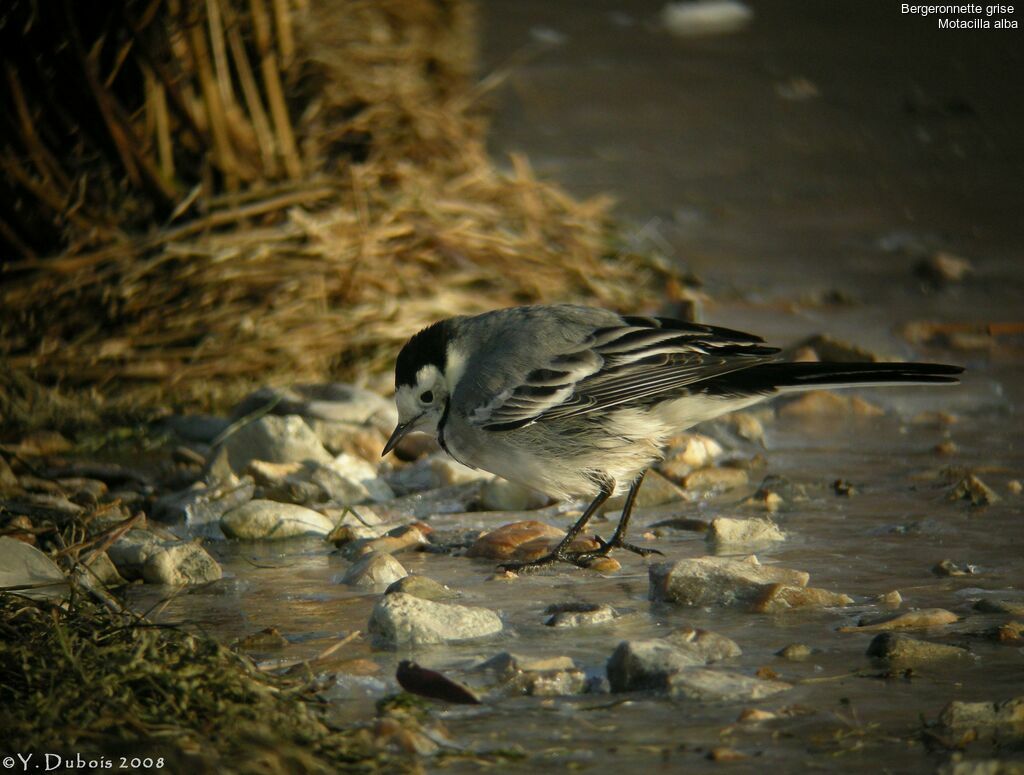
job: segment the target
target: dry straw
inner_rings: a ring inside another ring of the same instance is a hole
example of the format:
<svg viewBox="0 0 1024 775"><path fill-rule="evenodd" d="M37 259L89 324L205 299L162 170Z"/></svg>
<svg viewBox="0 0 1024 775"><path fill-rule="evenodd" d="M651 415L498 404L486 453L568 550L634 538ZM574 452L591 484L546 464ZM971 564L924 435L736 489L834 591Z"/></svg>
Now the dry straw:
<svg viewBox="0 0 1024 775"><path fill-rule="evenodd" d="M14 119L4 123L3 184L51 226L8 207L0 211L0 236L9 246L2 287L0 410L8 419L32 424L25 411L44 415L63 390L71 393L82 421L88 407L219 404L255 382L334 378L363 380L387 370L398 344L421 325L450 314L532 301L589 300L615 307L634 307L664 281L666 273L637 256L612 254L607 198L581 202L537 178L521 156L501 170L486 156L479 87L473 88L473 6L424 0L366 0L308 5L304 0L155 0L118 4L98 30L71 12L58 32L71 42L52 54L79 61L85 96L70 120L86 144L95 138L95 156L56 143L71 130L49 118L39 85L46 71L13 53L5 63ZM45 259L45 251L55 237L61 250Z"/></svg>

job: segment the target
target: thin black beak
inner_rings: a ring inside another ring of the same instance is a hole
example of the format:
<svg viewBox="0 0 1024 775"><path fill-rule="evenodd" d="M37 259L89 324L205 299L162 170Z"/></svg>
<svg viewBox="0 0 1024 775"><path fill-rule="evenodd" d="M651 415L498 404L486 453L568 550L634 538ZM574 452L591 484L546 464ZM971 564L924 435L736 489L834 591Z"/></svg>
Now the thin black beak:
<svg viewBox="0 0 1024 775"><path fill-rule="evenodd" d="M415 419L405 423L398 424L388 440L382 452L381 456L383 457L393 450L401 440L411 429L411 427L417 418L413 418Z"/></svg>

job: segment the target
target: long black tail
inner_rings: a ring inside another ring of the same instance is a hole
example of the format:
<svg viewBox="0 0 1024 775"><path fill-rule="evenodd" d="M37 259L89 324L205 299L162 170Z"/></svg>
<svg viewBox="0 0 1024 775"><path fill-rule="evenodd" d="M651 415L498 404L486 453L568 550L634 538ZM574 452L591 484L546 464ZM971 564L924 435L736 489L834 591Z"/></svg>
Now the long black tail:
<svg viewBox="0 0 1024 775"><path fill-rule="evenodd" d="M784 391L830 387L913 384L954 384L959 382L956 376L963 372L963 367L942 364L893 362L884 363L798 362L763 364L730 374L725 378L731 387L759 391L779 390Z"/></svg>

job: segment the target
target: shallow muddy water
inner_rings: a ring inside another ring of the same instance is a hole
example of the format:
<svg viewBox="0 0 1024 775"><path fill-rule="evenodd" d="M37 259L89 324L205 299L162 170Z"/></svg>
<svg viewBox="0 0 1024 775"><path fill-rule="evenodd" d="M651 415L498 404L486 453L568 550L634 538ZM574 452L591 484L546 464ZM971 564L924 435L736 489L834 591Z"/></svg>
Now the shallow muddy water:
<svg viewBox="0 0 1024 775"><path fill-rule="evenodd" d="M765 615L721 608L691 609L648 602L647 560L626 554L616 575L561 568L513 580L491 580L494 563L432 554L399 554L404 565L462 592L459 602L496 609L507 627L498 638L413 653L418 663L472 681L469 667L503 650L538 656L567 655L596 677L619 642L693 625L732 637L744 652L723 666L749 675L766 667L795 688L759 702L721 705L640 695L592 694L569 698L496 698L474 708L436 707L454 745L471 750L518 749L526 759L501 763L502 772L579 765L589 772L678 771L930 771L950 759L950 750L926 745L925 728L950 700L998 700L1024 695L1024 650L980 635L1011 617L974 612L973 603L984 596L1024 601L1024 501L1007 484L1024 476L1019 407L1024 399L1024 352L1018 339L984 351L914 347L897 334L902 322L921 319L968 322L1020 320L1024 285L1021 239L1021 98L995 75L1020 64L1019 32L936 35L931 25L899 18L896 3L756 3L753 26L739 34L682 42L656 28L659 3L618 2L572 3L508 0L483 4L485 66L494 68L536 37L562 42L515 71L497 93L493 152L526 151L536 170L582 195L610 191L621 199L620 212L676 261L703 279L713 301L703 305L706 321L759 332L778 345L823 332L894 357L960 363L969 368L962 387L861 391L888 411L883 417L834 419L781 418L766 424L766 447L741 446L733 456L766 455L749 486L686 505L675 512L639 512L634 535L668 516L757 516L740 502L772 473L808 486L808 499L776 515L789 540L756 552L761 561L809 571L812 586L852 595L857 604L843 608ZM320 541L209 544L224 566L226 579L160 603L162 620L194 623L225 641L276 625L291 645L255 656L268 662L312 657L352 630L363 630L378 595L354 591L337 583L348 563ZM901 609L939 607L960 615L958 624L910 635L970 648L971 659L903 674L873 663L864 653L874 634L836 631L885 610L874 598L893 589L904 597ZM372 651L365 638L346 648L344 657L366 657L382 666L375 676L343 678L329 693L341 720L365 719L377 698L395 690L394 667L407 654ZM964 284L928 293L913 275L911 241L965 256L976 269ZM609 625L557 630L542 625L548 604L568 601L607 602L626 615ZM973 469L1003 500L980 509L948 498L950 485L936 475L946 465ZM672 560L710 553L701 533L667 529L655 545ZM977 567L972 575L938 577L931 568L944 558ZM817 650L804 662L785 661L774 653L794 641ZM779 718L758 724L735 722L745 706L780 712ZM949 426L911 421L923 410L953 412L960 420ZM794 101L783 87L801 78L812 83L818 95ZM722 745L748 757L728 763L709 761L707 752ZM856 486L852 498L833 493L836 478ZM945 458L933 448L948 438L959 450ZM992 755L986 743L967 747L968 758ZM997 752L1003 758L1022 756L1019 740ZM138 605L156 604L156 592L141 590ZM498 524L479 513L462 526ZM471 771L480 765L464 760L446 768ZM437 515L429 524L451 527L454 518ZM845 303L820 302L837 289Z"/></svg>

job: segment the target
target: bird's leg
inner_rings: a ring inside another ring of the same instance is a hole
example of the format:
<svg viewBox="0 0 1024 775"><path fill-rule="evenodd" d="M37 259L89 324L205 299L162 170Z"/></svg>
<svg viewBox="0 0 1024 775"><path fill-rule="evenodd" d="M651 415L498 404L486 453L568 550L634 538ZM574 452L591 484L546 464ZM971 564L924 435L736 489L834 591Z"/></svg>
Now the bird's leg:
<svg viewBox="0 0 1024 775"><path fill-rule="evenodd" d="M598 538L601 544L601 549L576 555L574 559L578 561L587 561L598 557L607 556L613 548L622 548L642 556L647 556L651 554L663 554L659 550L643 548L626 542L624 539L639 490L647 471L643 471L634 481L627 495L619 522L610 540L606 542Z"/></svg>
<svg viewBox="0 0 1024 775"><path fill-rule="evenodd" d="M523 562L508 562L500 565L499 569L514 571L527 570L560 561L568 562L579 565L578 555L574 553L568 553L568 548L579 535L596 512L610 497L615 486L609 482L601 482L599 493L586 509L581 517L567 532L565 536L551 553L535 560Z"/></svg>

